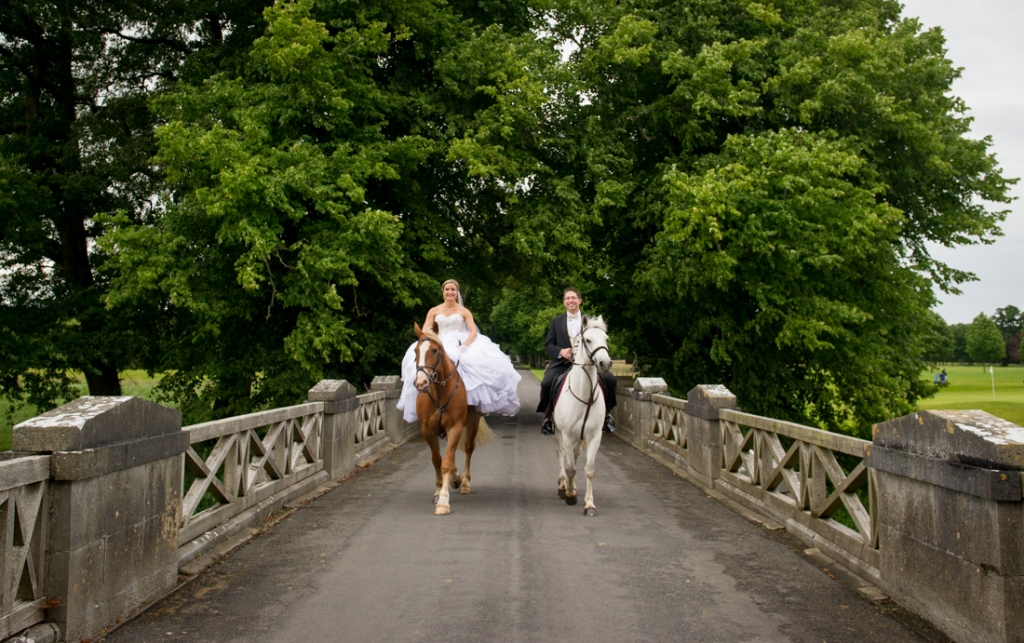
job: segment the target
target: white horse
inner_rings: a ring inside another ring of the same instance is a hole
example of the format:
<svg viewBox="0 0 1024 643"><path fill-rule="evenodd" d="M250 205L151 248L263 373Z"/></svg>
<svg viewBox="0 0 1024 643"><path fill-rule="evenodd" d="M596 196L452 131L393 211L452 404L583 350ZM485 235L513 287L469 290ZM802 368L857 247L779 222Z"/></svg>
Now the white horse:
<svg viewBox="0 0 1024 643"><path fill-rule="evenodd" d="M595 460L600 445L606 410L604 395L599 383L599 374L610 371L612 363L608 349L607 327L602 318L588 319L584 317L581 332L573 341L574 364L569 372L553 411L553 419L559 465L558 487L560 496L570 505L577 504L576 466L582 444L586 444L586 461L585 472L587 479L584 516L597 516L593 495L593 479L595 472Z"/></svg>

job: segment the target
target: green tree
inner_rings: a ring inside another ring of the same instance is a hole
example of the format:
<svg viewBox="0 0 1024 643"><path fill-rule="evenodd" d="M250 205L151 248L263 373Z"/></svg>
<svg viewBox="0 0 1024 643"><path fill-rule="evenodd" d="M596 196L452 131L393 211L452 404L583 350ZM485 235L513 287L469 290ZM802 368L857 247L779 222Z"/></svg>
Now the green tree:
<svg viewBox="0 0 1024 643"><path fill-rule="evenodd" d="M989 364L1002 360L1005 356L1005 343L999 330L994 321L983 313L980 313L972 322L966 332L966 348L968 353L973 361Z"/></svg>
<svg viewBox="0 0 1024 643"><path fill-rule="evenodd" d="M250 43L253 22L261 20L259 4L219 0L188 2L137 2L125 0L71 0L54 3L22 0L0 4L0 262L0 394L46 406L73 394L71 370L83 372L91 394L120 394L119 370L148 351L148 334L160 309L129 306L109 310L103 301L111 278L104 270L110 255L94 243L106 230L99 216L120 211L125 219L144 224L158 214L152 202L161 178L150 160L156 149L152 133L156 121L147 104L148 97L175 80L193 53L209 67Z"/></svg>
<svg viewBox="0 0 1024 643"><path fill-rule="evenodd" d="M950 245L991 241L1005 216L1009 185L989 150L990 140L970 140L965 105L949 92L958 72L944 55L942 33L900 16L900 4L889 0L744 2L695 0L668 3L636 0L624 2L559 2L557 30L578 45L570 61L580 88L578 103L565 113L567 138L579 141L580 189L603 225L590 231L604 258L593 278L602 282L600 307L615 311L611 326L626 329L626 343L646 372L665 376L677 392L708 381L727 384L750 411L865 433L870 423L910 411L929 388L918 379L927 345L933 282L950 291L971 276L932 258L927 243Z"/></svg>
<svg viewBox="0 0 1024 643"><path fill-rule="evenodd" d="M1005 343L1006 351L1003 363L1020 363L1021 359L1020 355L1021 337L1024 332L1024 312L1012 305L1004 308L997 308L992 318L1001 333Z"/></svg>
<svg viewBox="0 0 1024 643"><path fill-rule="evenodd" d="M1003 308L997 308L992 318L992 320L999 329L1004 340L1008 340L1015 334L1024 330L1024 313L1015 306L1010 305Z"/></svg>
<svg viewBox="0 0 1024 643"><path fill-rule="evenodd" d="M954 361L954 342L951 330L942 317L935 312L929 311L930 332L926 337L926 347L924 356L927 361L933 363Z"/></svg>
<svg viewBox="0 0 1024 643"><path fill-rule="evenodd" d="M586 244L578 218L556 218L559 203L573 203L574 194L559 187L560 178L538 157L558 130L543 118L557 74L555 41L537 37L527 4L482 5L470 2L346 2L298 0L278 3L266 11L267 30L233 70L179 85L154 103L165 124L158 130L159 162L168 177L163 209L149 226L121 217L103 247L118 251L113 263L118 275L110 304L162 301L171 314L160 335L160 367L173 371L161 385L193 421L297 400L320 377L344 377L363 385L375 374L393 372L427 306L437 301L439 282L450 276L459 279L482 324L503 283L529 283L542 267L573 263L570 252ZM523 198L527 192L546 195L545 199Z"/></svg>
<svg viewBox="0 0 1024 643"><path fill-rule="evenodd" d="M952 361L960 363L966 363L972 361L967 349L967 334L971 324L953 324L948 327L952 337L953 345Z"/></svg>

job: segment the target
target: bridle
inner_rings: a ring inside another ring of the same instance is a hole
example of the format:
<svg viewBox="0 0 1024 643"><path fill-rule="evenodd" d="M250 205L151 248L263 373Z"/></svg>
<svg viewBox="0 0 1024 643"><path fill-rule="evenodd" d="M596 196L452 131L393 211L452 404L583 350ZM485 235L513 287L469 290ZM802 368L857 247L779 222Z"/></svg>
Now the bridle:
<svg viewBox="0 0 1024 643"><path fill-rule="evenodd" d="M444 349L440 346L436 353L436 358L433 365L417 366L417 374L422 372L428 380L428 386L426 390L421 392L426 394L428 398L439 412L438 421L438 433L443 435L445 432L442 423L444 412L458 390L461 381L461 377L457 368L458 364L454 362L454 367L449 375L443 379L439 379L438 367L442 364L445 356ZM444 390L453 377L456 378L455 385L443 404L440 401ZM418 339L415 350L418 355L420 343L434 341L427 337ZM434 384L440 384L441 390L436 399L432 393Z"/></svg>
<svg viewBox="0 0 1024 643"><path fill-rule="evenodd" d="M580 367L588 379L589 383L588 388L590 389L587 401L581 398L572 390L570 382L567 375L566 383L566 387L575 399L585 405L586 409L581 427L581 435L580 440L584 439L585 428L591 408L597 399L597 391L599 384L590 374L583 364L579 364L574 361L573 368ZM588 329L582 328L578 340L586 354L590 365L592 366L596 365L595 356L600 350L604 350L610 356L607 345L603 345L591 351L584 336Z"/></svg>

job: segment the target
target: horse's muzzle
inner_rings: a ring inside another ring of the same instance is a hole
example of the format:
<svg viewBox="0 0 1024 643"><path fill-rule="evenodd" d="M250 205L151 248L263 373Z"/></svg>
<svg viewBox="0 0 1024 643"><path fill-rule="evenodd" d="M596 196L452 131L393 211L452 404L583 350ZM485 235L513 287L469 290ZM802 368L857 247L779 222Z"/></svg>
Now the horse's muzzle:
<svg viewBox="0 0 1024 643"><path fill-rule="evenodd" d="M612 367L612 361L609 359L597 359L596 364L597 370L602 373L606 373L610 371Z"/></svg>
<svg viewBox="0 0 1024 643"><path fill-rule="evenodd" d="M422 392L426 391L429 387L429 380L425 375L419 374L415 381L415 386L418 391Z"/></svg>

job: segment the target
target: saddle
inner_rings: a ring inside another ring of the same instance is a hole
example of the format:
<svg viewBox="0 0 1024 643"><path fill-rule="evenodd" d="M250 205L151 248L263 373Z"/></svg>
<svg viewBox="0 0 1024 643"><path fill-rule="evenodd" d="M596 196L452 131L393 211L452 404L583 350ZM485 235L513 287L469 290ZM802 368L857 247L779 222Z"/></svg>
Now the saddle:
<svg viewBox="0 0 1024 643"><path fill-rule="evenodd" d="M557 376L552 383L551 388L551 408L554 408L561 394L569 371L565 371Z"/></svg>
<svg viewBox="0 0 1024 643"><path fill-rule="evenodd" d="M565 371L557 376L553 381L551 387L551 404L550 408L553 409L557 402L565 386L566 379L570 371ZM604 393L605 387L605 383L602 377L597 377L598 385Z"/></svg>

